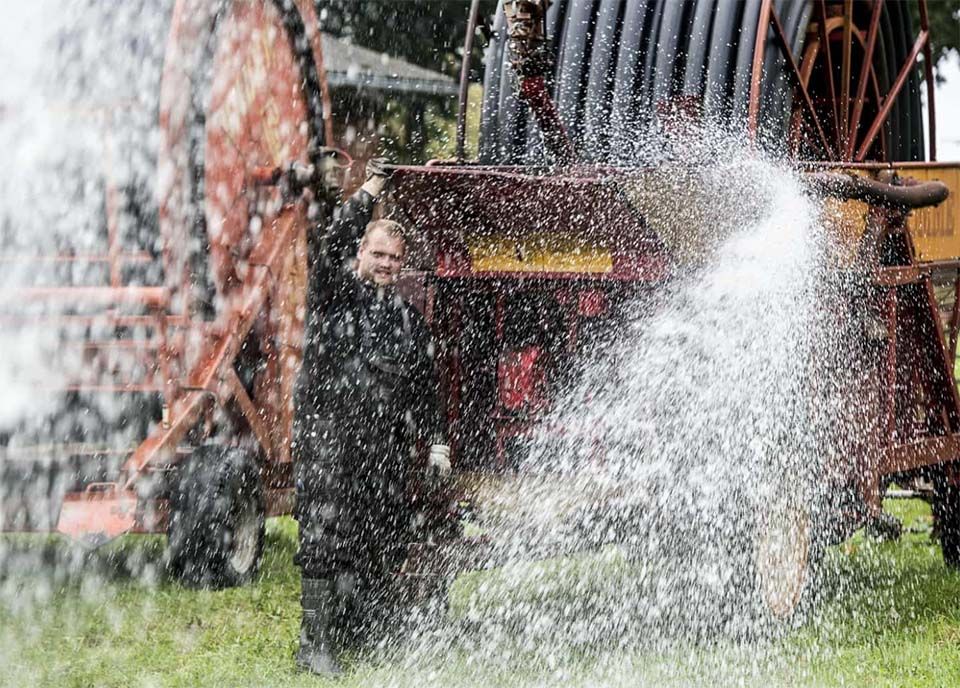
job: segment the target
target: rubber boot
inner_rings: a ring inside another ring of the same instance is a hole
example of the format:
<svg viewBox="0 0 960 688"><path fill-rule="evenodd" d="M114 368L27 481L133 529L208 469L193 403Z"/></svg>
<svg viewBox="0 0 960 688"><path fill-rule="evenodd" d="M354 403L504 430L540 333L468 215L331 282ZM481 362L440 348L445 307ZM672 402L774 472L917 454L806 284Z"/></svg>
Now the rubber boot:
<svg viewBox="0 0 960 688"><path fill-rule="evenodd" d="M883 542L890 542L899 540L902 534L903 528L902 522L890 513L882 511L879 515L869 521L865 526L866 533L873 539Z"/></svg>
<svg viewBox="0 0 960 688"><path fill-rule="evenodd" d="M313 579L303 578L302 583L302 618L299 647L296 657L297 668L319 675L338 675L344 673L336 657L336 649L332 640L336 597L333 581L326 579Z"/></svg>

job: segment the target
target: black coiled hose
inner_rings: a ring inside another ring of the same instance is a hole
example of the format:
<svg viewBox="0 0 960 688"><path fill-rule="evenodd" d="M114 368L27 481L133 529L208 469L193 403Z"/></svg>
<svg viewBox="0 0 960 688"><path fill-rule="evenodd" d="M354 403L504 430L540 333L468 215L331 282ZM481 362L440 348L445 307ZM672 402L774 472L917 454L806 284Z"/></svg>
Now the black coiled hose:
<svg viewBox="0 0 960 688"><path fill-rule="evenodd" d="M554 63L552 91L566 129L587 160L618 165L643 162L642 135L654 119L657 103L679 96L693 96L701 101L704 116L734 128L745 126L752 64L761 0L554 0L548 12L548 27ZM539 163L544 159L540 137L516 94L516 86L505 49L505 29L502 9L494 20L494 37L485 54L485 88L480 131L480 161L491 164ZM760 115L760 140L770 149L786 149L794 83L769 31L764 66ZM882 136L886 142L885 150L869 157L891 160L917 160L923 158L923 134L919 82L915 69L892 109ZM887 93L915 38L908 10L901 1L884 4L873 63L881 95ZM808 26L815 20L814 3L809 0L773 0L794 56L800 56L808 39ZM855 24L866 27L871 5L862 0L854 0Z"/></svg>

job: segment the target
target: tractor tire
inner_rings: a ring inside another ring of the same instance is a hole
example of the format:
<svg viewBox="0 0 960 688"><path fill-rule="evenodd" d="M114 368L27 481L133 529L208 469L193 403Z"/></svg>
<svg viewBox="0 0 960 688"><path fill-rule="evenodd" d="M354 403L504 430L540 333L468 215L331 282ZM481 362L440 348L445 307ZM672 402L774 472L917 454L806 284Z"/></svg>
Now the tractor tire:
<svg viewBox="0 0 960 688"><path fill-rule="evenodd" d="M960 486L941 483L936 486L933 503L933 511L941 545L944 562L949 569L960 570Z"/></svg>
<svg viewBox="0 0 960 688"><path fill-rule="evenodd" d="M743 589L746 594L747 608L752 610L750 634L758 632L762 635L775 635L802 625L816 607L820 597L821 565L825 547L825 540L820 525L823 521L821 509L816 508L816 501L794 486L784 484L764 505L762 512L757 514L746 553L750 557L744 568Z"/></svg>
<svg viewBox="0 0 960 688"><path fill-rule="evenodd" d="M216 589L243 585L251 581L259 569L264 544L265 514L263 489L256 458L252 453L239 449L207 445L198 448L183 464L178 481L171 495L168 560L171 573L187 587Z"/></svg>
<svg viewBox="0 0 960 688"><path fill-rule="evenodd" d="M654 524L645 526L643 532L621 544L621 551L630 565L657 572L649 576L653 584L644 583L643 596L650 595L661 612L656 621L682 632L684 636L713 641L718 637L747 642L779 636L805 623L820 601L821 560L826 544L817 503L792 484L782 484L776 492L758 499L753 496L757 488L731 489L729 495L707 507L694 502L671 513L669 521L654 518Z"/></svg>

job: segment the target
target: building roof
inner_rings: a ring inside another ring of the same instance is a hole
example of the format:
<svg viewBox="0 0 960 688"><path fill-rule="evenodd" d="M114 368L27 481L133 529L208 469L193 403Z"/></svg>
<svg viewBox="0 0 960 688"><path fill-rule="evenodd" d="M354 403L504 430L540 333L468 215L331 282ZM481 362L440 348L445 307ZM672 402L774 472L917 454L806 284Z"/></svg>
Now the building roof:
<svg viewBox="0 0 960 688"><path fill-rule="evenodd" d="M457 94L457 82L449 76L410 63L402 59L353 44L344 39L324 33L322 37L323 60L329 86L333 88L342 87L365 88L382 91L408 92L447 96Z"/></svg>

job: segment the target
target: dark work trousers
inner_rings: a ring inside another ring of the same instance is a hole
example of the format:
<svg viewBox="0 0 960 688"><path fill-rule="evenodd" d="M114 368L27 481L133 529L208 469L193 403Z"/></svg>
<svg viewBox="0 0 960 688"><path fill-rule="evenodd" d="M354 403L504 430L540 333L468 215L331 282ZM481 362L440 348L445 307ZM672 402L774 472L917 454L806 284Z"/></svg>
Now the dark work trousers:
<svg viewBox="0 0 960 688"><path fill-rule="evenodd" d="M412 528L412 510L407 493L407 477L415 445L411 426L402 413L387 413L377 412L341 418L304 414L297 426L296 497L295 516L299 525L299 550L294 561L301 567L303 578L333 579L341 600L340 614L335 623L348 645L363 638L365 629L388 605L391 574L398 570L406 556Z"/></svg>

